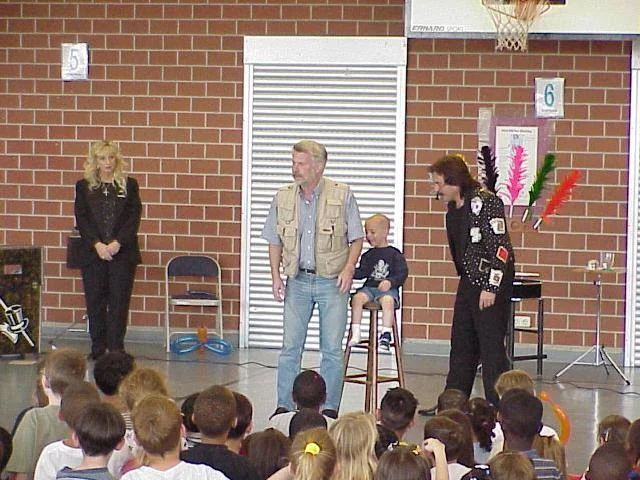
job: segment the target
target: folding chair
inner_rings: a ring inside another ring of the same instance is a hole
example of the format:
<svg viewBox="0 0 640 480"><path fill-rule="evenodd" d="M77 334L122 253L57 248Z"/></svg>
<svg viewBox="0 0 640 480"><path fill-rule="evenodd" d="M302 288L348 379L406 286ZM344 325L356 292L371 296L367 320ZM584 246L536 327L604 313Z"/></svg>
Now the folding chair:
<svg viewBox="0 0 640 480"><path fill-rule="evenodd" d="M218 337L223 338L222 298L221 279L221 270L217 261L212 257L201 255L182 255L170 258L165 270L165 287L166 303L165 318L166 340L166 351L170 353L170 341L172 335L194 333L195 327L188 331L172 331L170 327L170 312L175 311L175 307L184 306L216 307L216 323ZM180 282L182 288L188 288L180 293L170 294L170 280L176 283ZM204 289L192 290L188 289L193 282L213 290ZM187 277L192 278L191 282L187 282ZM199 281L194 279L198 277Z"/></svg>

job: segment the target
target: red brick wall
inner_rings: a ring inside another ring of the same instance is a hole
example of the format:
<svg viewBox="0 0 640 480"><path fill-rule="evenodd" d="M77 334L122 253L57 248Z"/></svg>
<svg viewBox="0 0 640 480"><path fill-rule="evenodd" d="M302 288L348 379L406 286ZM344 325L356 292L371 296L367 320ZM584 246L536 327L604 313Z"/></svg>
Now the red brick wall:
<svg viewBox="0 0 640 480"><path fill-rule="evenodd" d="M119 143L140 186L144 207L140 234L144 263L138 272L131 309L132 326L160 326L163 320L163 264L177 252L216 252L224 270L225 328L235 330L239 324L243 35L403 35L403 0L333 0L298 2L269 0L261 2L143 2L117 3L23 2L0 5L0 182L0 243L45 246L44 320L50 322L67 322L82 315L84 304L79 274L64 267L64 240L73 223L73 183L79 178L89 142L108 137ZM557 123L555 144L561 169L580 168L585 174L574 200L550 226L543 226L541 233L513 233L517 256L525 270L540 270L546 281L548 341L558 344L590 344L594 312L593 287L569 269L571 265L582 265L604 248L616 250L618 265L624 262L625 240L630 44L624 42L532 41L529 54L494 53L492 41L409 40L407 115L405 249L413 271L403 300L407 337L447 339L455 281L445 245L442 206L430 200L425 166L444 151L462 151L472 160L476 144L476 116L479 107L514 107L524 113L531 110L534 76L561 76L567 79L566 118ZM91 53L90 81L60 81L60 43L88 42ZM622 344L624 283L621 277L605 287L605 342Z"/></svg>

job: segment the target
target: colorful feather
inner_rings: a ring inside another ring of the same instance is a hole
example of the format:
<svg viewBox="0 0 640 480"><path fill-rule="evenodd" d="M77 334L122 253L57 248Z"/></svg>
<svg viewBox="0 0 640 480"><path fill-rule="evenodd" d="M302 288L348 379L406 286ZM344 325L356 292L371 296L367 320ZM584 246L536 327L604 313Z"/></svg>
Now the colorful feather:
<svg viewBox="0 0 640 480"><path fill-rule="evenodd" d="M548 177L555 167L555 162L556 156L552 153L548 153L544 158L543 164L537 172L535 179L529 191L529 199L528 206L525 211L522 218L522 222L525 222L530 214L534 204L540 197L548 179Z"/></svg>
<svg viewBox="0 0 640 480"><path fill-rule="evenodd" d="M557 213L558 208L571 196L572 191L581 175L580 171L576 170L572 170L556 188L553 194L549 199L543 212L534 225L534 229L538 228L542 222L546 221L550 215Z"/></svg>
<svg viewBox="0 0 640 480"><path fill-rule="evenodd" d="M498 171L496 165L496 158L493 154L489 146L482 146L477 157L478 163L478 181L484 185L491 192L496 193L496 188L498 175Z"/></svg>
<svg viewBox="0 0 640 480"><path fill-rule="evenodd" d="M525 163L527 156L527 154L523 146L519 145L515 145L512 150L511 161L509 172L509 177L506 186L510 198L510 202L512 206L514 205L521 192L524 187L524 179L527 173Z"/></svg>

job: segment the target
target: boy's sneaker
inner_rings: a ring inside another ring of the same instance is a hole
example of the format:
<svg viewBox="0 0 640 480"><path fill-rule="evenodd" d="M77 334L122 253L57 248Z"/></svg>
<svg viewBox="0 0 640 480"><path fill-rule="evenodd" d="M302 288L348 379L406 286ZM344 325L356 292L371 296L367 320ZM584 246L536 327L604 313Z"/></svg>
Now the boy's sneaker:
<svg viewBox="0 0 640 480"><path fill-rule="evenodd" d="M382 351L387 352L390 350L391 337L391 333L389 332L384 332L380 335L379 339L378 344L379 342L379 347Z"/></svg>

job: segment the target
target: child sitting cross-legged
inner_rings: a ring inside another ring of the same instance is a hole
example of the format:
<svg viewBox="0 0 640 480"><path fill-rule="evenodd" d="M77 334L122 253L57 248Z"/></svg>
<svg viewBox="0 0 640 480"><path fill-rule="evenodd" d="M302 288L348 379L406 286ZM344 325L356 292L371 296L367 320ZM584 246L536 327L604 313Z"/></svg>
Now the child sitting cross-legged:
<svg viewBox="0 0 640 480"><path fill-rule="evenodd" d="M221 472L231 480L260 480L259 474L247 458L239 455L229 449L226 444L229 431L236 422L236 402L233 392L224 386L212 386L203 391L197 396L193 409L193 420L201 435L200 443L181 453L181 459L189 463L207 465Z"/></svg>
<svg viewBox="0 0 640 480"><path fill-rule="evenodd" d="M354 345L361 341L361 325L363 306L370 301L377 301L381 304L383 325L378 342L381 349L387 352L390 348L392 329L394 318L394 311L399 305L399 289L407 279L408 269L405 257L398 249L389 245L387 238L390 227L390 221L386 216L378 214L369 218L365 223L366 238L372 248L363 254L353 276L354 279L366 279L364 286L357 290L352 299L351 339L349 344Z"/></svg>
<svg viewBox="0 0 640 480"><path fill-rule="evenodd" d="M82 461L72 468L67 465L57 473L56 479L75 480L114 480L107 466L115 450L122 450L124 445L125 423L119 411L112 404L95 402L86 406L74 421L73 441L82 449Z"/></svg>
<svg viewBox="0 0 640 480"><path fill-rule="evenodd" d="M226 476L220 472L206 465L191 464L180 460L180 451L182 444L182 438L185 434L180 410L174 401L165 396L157 394L149 394L138 402L132 412L133 425L137 444L143 449L145 456L145 464L123 475L122 480L146 480L150 479L175 480L189 479L194 480L227 480Z"/></svg>

